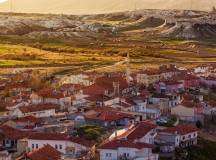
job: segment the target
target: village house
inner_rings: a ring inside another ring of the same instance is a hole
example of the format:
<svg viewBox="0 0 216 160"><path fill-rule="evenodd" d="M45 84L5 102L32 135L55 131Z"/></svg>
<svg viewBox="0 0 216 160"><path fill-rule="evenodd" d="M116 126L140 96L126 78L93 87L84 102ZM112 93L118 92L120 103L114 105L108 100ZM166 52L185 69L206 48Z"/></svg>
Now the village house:
<svg viewBox="0 0 216 160"><path fill-rule="evenodd" d="M86 113L85 114L86 123L103 126L104 127L108 127L125 126L130 124L134 122L135 120L135 116L134 118L131 114L120 112L121 111L116 111L111 108L106 107L103 107L92 110Z"/></svg>
<svg viewBox="0 0 216 160"><path fill-rule="evenodd" d="M171 94L153 94L151 98L149 100L149 104L159 105L158 106L158 107L160 110L161 114L165 115L170 113L171 112L171 108L175 107L176 106L181 103L182 100L179 94L173 93Z"/></svg>
<svg viewBox="0 0 216 160"><path fill-rule="evenodd" d="M209 68L209 66L205 65L202 65L198 66L194 68L194 72L195 74L199 74L202 73L203 74L208 72Z"/></svg>
<svg viewBox="0 0 216 160"><path fill-rule="evenodd" d="M17 151L17 144L18 140L28 137L32 132L28 132L19 130L5 125L0 127L0 134L2 137L2 142L1 142L3 146L4 147L9 151Z"/></svg>
<svg viewBox="0 0 216 160"><path fill-rule="evenodd" d="M190 125L180 124L178 126L167 128L161 131L163 132L176 135L176 134L180 135L180 139L177 138L179 137L176 137L176 144L177 146L179 140L179 145L181 147L187 147L192 145L196 145L197 143L198 133L198 129Z"/></svg>
<svg viewBox="0 0 216 160"><path fill-rule="evenodd" d="M180 73L180 71L173 65L168 66L164 65L160 67L158 68L160 69L148 70L147 70L142 73L138 73L137 76L137 83L139 84L143 84L147 86L149 86L149 84L152 84L158 82L160 80L164 79L166 80L174 76L175 75L181 74Z"/></svg>
<svg viewBox="0 0 216 160"><path fill-rule="evenodd" d="M0 147L0 160L12 160L12 156L11 155L8 151L1 146Z"/></svg>
<svg viewBox="0 0 216 160"><path fill-rule="evenodd" d="M47 144L45 145L41 148L25 153L27 152L25 152L20 156L16 159L19 160L43 160L41 159L46 160L59 160L63 158L61 153L51 146Z"/></svg>
<svg viewBox="0 0 216 160"><path fill-rule="evenodd" d="M116 131L110 136L109 140L118 139L123 139L130 140L134 142L146 143L150 144L154 144L154 139L157 134L156 130L157 126L150 121L143 121L136 124L132 124L128 127L126 128L118 134L115 133L117 133Z"/></svg>
<svg viewBox="0 0 216 160"><path fill-rule="evenodd" d="M59 90L62 92L63 92L64 95L70 95L79 94L81 89L85 87L84 86L79 84L64 84L60 86Z"/></svg>
<svg viewBox="0 0 216 160"><path fill-rule="evenodd" d="M171 114L176 116L180 118L179 119L183 121L194 122L200 121L203 122L203 105L199 103L194 102L192 101L184 100L183 102L175 107L171 108Z"/></svg>
<svg viewBox="0 0 216 160"><path fill-rule="evenodd" d="M156 135L156 125L146 121L136 124L134 124L125 129L120 131L116 131L110 136L109 140L104 143L99 149L100 153L100 158L105 160L114 159L118 160L118 159L122 158L139 159L154 160L158 160L158 154L156 154L152 153L153 146L154 142L154 139Z"/></svg>
<svg viewBox="0 0 216 160"><path fill-rule="evenodd" d="M182 73L182 74L177 75L171 78L174 79L172 80L178 81L183 83L183 86L185 90L188 89L192 88L196 88L200 87L200 78L196 76L195 75Z"/></svg>
<svg viewBox="0 0 216 160"><path fill-rule="evenodd" d="M65 76L62 78L61 78L60 82L63 84L76 84L80 85L89 86L95 83L94 82L94 81L97 76L98 78L98 75L96 75L89 73L90 74L85 73L87 74L79 74L67 76Z"/></svg>
<svg viewBox="0 0 216 160"><path fill-rule="evenodd" d="M184 91L184 86L183 82L177 81L170 80L166 81L161 81L155 84L154 83L154 87L156 88L157 93L178 93Z"/></svg>
<svg viewBox="0 0 216 160"><path fill-rule="evenodd" d="M125 159L144 160L158 160L159 155L157 154L152 153L152 151L154 147L154 145L150 144L136 142L120 139L122 140L113 140L106 143L100 146L99 150L100 152L100 160L118 160Z"/></svg>
<svg viewBox="0 0 216 160"><path fill-rule="evenodd" d="M135 109L136 103L132 100L128 98L121 98L117 97L119 98L115 99L116 100L118 101L113 101L115 102L106 106L109 106L115 109L126 112L131 112L135 111Z"/></svg>
<svg viewBox="0 0 216 160"><path fill-rule="evenodd" d="M46 103L48 104L41 104L25 106L19 107L14 110L11 112L11 116L22 117L28 116L32 115L30 116L41 117L47 117L54 116L56 114L56 110L60 107L57 105L52 104L48 103L50 104Z"/></svg>
<svg viewBox="0 0 216 160"><path fill-rule="evenodd" d="M212 88L216 86L216 77L212 76L207 76L209 77L201 77L200 81L201 85L203 85L209 88Z"/></svg>
<svg viewBox="0 0 216 160"><path fill-rule="evenodd" d="M104 95L110 97L118 96L128 93L126 92L130 92L128 82L127 84L126 78L125 78L122 76L116 76L106 75L108 76L100 77L96 79L94 84L87 87L83 89L83 94L88 95Z"/></svg>
<svg viewBox="0 0 216 160"><path fill-rule="evenodd" d="M159 146L161 154L162 153L170 153L175 151L175 149L179 147L180 141L180 133L179 135L176 131L176 133L169 133L161 131L159 131L158 130L157 135L155 138L155 143L158 147Z"/></svg>
<svg viewBox="0 0 216 160"><path fill-rule="evenodd" d="M49 89L43 89L38 92L33 92L30 97L32 103L35 104L45 103L49 103L61 106L60 109L62 110L66 110L71 107L72 101L71 95L67 95L62 92L55 89L51 89L53 88Z"/></svg>
<svg viewBox="0 0 216 160"><path fill-rule="evenodd" d="M43 146L48 144L66 156L70 156L74 158L82 156L89 154L94 154L95 150L95 144L90 141L80 138L76 137L72 137L66 134L56 133L33 133L26 139L27 141L27 148L31 150L29 151L33 151L43 147Z"/></svg>
<svg viewBox="0 0 216 160"><path fill-rule="evenodd" d="M6 85L6 89L10 91L9 92L10 94L15 96L16 95L23 93L31 93L32 90L31 87L29 87L27 82L14 83L13 81L13 83L9 83Z"/></svg>
<svg viewBox="0 0 216 160"><path fill-rule="evenodd" d="M9 127L20 129L24 129L33 128L39 126L41 124L42 120L40 119L30 115L30 116L23 117L15 119L11 119L7 121L4 123L2 124L4 125L11 126Z"/></svg>

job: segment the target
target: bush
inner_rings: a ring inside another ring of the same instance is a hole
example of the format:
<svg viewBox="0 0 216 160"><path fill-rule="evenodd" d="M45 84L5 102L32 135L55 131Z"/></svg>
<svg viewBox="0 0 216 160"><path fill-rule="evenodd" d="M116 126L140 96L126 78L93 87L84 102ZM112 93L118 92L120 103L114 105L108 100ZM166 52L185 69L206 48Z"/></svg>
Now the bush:
<svg viewBox="0 0 216 160"><path fill-rule="evenodd" d="M84 126L79 128L78 130L77 128L77 134L81 137L85 138L89 140L97 140L104 132L103 128L97 126L89 125L88 126Z"/></svg>

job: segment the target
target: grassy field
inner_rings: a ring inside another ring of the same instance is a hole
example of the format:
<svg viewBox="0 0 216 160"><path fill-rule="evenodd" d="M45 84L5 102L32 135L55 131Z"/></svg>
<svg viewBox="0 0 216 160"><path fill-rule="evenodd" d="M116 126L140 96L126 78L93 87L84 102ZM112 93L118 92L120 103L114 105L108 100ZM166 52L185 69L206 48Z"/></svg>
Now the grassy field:
<svg viewBox="0 0 216 160"><path fill-rule="evenodd" d="M4 68L11 67L55 67L62 67L55 72L58 74L63 74L80 71L90 70L94 68L99 68L96 70L109 71L125 71L125 64L111 67L104 70L103 66L110 66L120 61L124 60L128 52L130 53L132 70L138 70L143 69L147 66L151 66L154 67L162 63L177 63L186 65L208 63L216 63L216 46L211 42L204 42L179 40L159 39L147 39L141 34L130 35L123 33L115 36L109 36L103 39L102 38L92 42L86 39L80 40L73 40L47 39L33 39L20 36L0 36L0 67Z"/></svg>

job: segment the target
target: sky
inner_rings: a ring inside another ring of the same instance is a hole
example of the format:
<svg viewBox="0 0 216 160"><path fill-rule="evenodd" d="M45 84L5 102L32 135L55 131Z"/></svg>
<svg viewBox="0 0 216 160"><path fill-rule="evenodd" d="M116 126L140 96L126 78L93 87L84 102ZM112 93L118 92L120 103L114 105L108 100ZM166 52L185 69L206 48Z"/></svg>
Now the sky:
<svg viewBox="0 0 216 160"><path fill-rule="evenodd" d="M88 14L103 13L121 11L131 10L138 9L182 9L205 10L211 10L212 6L216 6L216 0L0 0L0 12L8 12L12 10L13 12L34 13L52 13L75 14Z"/></svg>

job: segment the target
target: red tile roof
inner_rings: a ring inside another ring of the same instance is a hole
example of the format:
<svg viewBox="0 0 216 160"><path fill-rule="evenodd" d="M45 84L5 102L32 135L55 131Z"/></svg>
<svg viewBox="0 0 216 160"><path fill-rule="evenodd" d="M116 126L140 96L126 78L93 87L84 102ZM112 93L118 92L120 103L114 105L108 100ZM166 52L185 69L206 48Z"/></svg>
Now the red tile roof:
<svg viewBox="0 0 216 160"><path fill-rule="evenodd" d="M41 121L41 119L40 118L36 118L36 117L30 115L30 116L23 117L15 120L13 121L17 122L21 122L28 123L28 122L33 123L40 123Z"/></svg>
<svg viewBox="0 0 216 160"><path fill-rule="evenodd" d="M193 96L188 94L184 94L186 95L183 95L183 99L186 101L194 101L196 98Z"/></svg>
<svg viewBox="0 0 216 160"><path fill-rule="evenodd" d="M104 95L106 90L112 90L112 88L108 88L104 86L101 86L97 84L92 84L94 85L89 85L91 86L86 87L83 89L83 93L87 95Z"/></svg>
<svg viewBox="0 0 216 160"><path fill-rule="evenodd" d="M55 149L51 146L49 145L45 145L45 146L36 150L34 150L26 154L26 157L30 159L31 160L60 160L61 158L61 153Z"/></svg>
<svg viewBox="0 0 216 160"><path fill-rule="evenodd" d="M63 98L66 96L62 93L64 92L58 91L55 89L51 88L48 88L40 90L37 94L42 97L47 98L53 98L58 99Z"/></svg>
<svg viewBox="0 0 216 160"><path fill-rule="evenodd" d="M61 90L66 90L71 89L78 90L83 88L85 86L78 84L74 84L68 83L70 84L65 84L61 85L60 89L61 87Z"/></svg>
<svg viewBox="0 0 216 160"><path fill-rule="evenodd" d="M198 129L190 125L189 125L181 124L183 125L179 125L175 127L171 127L163 130L161 131L174 134L176 133L182 135L189 134L187 133L197 132L198 130Z"/></svg>
<svg viewBox="0 0 216 160"><path fill-rule="evenodd" d="M143 122L142 122L136 125L132 131L126 136L128 140L129 139L132 140L139 139L143 137L152 130L156 128L157 127L156 125L146 121L145 121Z"/></svg>
<svg viewBox="0 0 216 160"><path fill-rule="evenodd" d="M96 144L92 141L90 141L83 138L75 137L70 137L69 140L75 143L80 144L87 147L92 147Z"/></svg>
<svg viewBox="0 0 216 160"><path fill-rule="evenodd" d="M24 106L19 108L21 112L26 113L36 112L41 111L53 109L57 109L59 106L58 105L50 104L36 104L38 105Z"/></svg>
<svg viewBox="0 0 216 160"><path fill-rule="evenodd" d="M100 149L118 149L119 147L128 148L134 148L138 149L149 148L154 148L154 145L150 144L142 143L137 143L139 142L136 143L132 141L128 140L112 140L114 141L109 141L109 142L104 144L100 146Z"/></svg>
<svg viewBox="0 0 216 160"><path fill-rule="evenodd" d="M190 101L185 101L185 100L180 104L188 108L203 108L202 104Z"/></svg>
<svg viewBox="0 0 216 160"><path fill-rule="evenodd" d="M34 132L21 131L17 129L15 129L11 127L4 125L5 126L1 126L0 129L2 131L0 131L5 137L5 138L9 139L13 139L16 140L26 138Z"/></svg>
<svg viewBox="0 0 216 160"><path fill-rule="evenodd" d="M208 104L210 106L213 108L216 107L216 101L209 101Z"/></svg>
<svg viewBox="0 0 216 160"><path fill-rule="evenodd" d="M113 89L113 83L115 82L119 83L119 89L121 90L128 87L128 86L127 82L125 78L121 76L113 76L107 77L109 76L105 76L103 77L98 78L95 80L95 84L94 84L83 89L83 93L85 94L98 95L105 94L105 92L106 90L111 91L113 91L114 87Z"/></svg>
<svg viewBox="0 0 216 160"><path fill-rule="evenodd" d="M69 135L65 134L57 133L46 133L42 132L40 133L38 132L33 134L28 137L29 139L38 140L56 140L65 141L69 139L70 138Z"/></svg>
<svg viewBox="0 0 216 160"><path fill-rule="evenodd" d="M123 113L116 111L108 110L104 110L100 109L102 110L96 111L96 113L89 115L86 116L87 119L93 119L103 121L115 121L120 120L124 118L132 118L131 115L124 113Z"/></svg>
<svg viewBox="0 0 216 160"><path fill-rule="evenodd" d="M87 147L91 147L96 143L94 143L91 141L84 139L85 138L75 137L69 136L68 134L56 133L37 133L39 132L31 134L28 138L34 140L48 140L63 141L70 141L75 143L80 144Z"/></svg>

